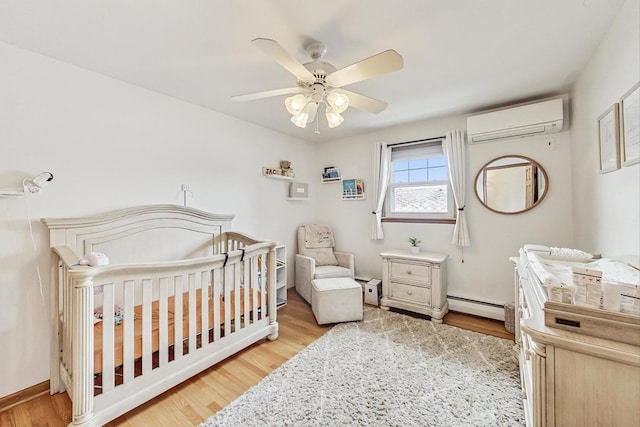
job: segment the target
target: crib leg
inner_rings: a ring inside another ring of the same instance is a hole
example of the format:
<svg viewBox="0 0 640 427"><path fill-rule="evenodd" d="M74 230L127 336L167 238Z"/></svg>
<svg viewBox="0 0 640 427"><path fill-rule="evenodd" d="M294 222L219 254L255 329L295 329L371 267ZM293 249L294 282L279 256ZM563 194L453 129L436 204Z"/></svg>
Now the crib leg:
<svg viewBox="0 0 640 427"><path fill-rule="evenodd" d="M274 332L267 336L267 338L269 341L273 341L277 339L279 334L279 326L277 322L275 321L269 324L274 327Z"/></svg>

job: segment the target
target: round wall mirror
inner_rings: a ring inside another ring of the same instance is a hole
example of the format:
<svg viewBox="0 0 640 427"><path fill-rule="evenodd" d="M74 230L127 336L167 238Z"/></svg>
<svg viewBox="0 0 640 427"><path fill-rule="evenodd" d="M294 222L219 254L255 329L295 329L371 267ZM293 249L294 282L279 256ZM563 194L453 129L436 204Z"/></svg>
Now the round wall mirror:
<svg viewBox="0 0 640 427"><path fill-rule="evenodd" d="M523 156L513 155L507 155L491 160L482 167L476 176L475 185L475 193L482 204L494 212L506 214L514 214L524 212L538 205L544 198L547 193L549 185L546 172L542 166L532 159Z"/></svg>

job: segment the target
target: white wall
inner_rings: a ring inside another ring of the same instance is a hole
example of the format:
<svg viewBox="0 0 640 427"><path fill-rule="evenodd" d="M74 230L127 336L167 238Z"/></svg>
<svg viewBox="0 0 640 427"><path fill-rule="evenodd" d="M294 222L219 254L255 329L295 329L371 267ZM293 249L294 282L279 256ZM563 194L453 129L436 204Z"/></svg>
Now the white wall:
<svg viewBox="0 0 640 427"><path fill-rule="evenodd" d="M49 379L48 233L38 219L45 217L79 216L133 205L165 203L182 204L181 184L190 184L194 195L188 204L203 211L235 213L234 229L287 244L289 265L293 266L295 226L313 216L315 201L291 202L286 200L288 183L261 177L261 166L277 167L282 159L290 160L299 180L310 183L310 194L316 192L315 146L220 114L0 43L0 188L18 187L24 178L49 170L55 177L43 193L28 199L28 210L24 200L0 199L0 340L3 350L0 356L0 397ZM42 297L36 272L36 261L42 276ZM33 227L35 251L29 234L29 222ZM294 278L291 267L288 278Z"/></svg>
<svg viewBox="0 0 640 427"><path fill-rule="evenodd" d="M574 211L580 214L575 217L576 244L580 247L610 255L640 255L640 164L635 164L610 173L600 174L598 170L599 160L597 118L622 97L640 78L640 0L626 0L611 28L580 76L574 89L574 101L572 153L573 192L580 196L575 198Z"/></svg>
<svg viewBox="0 0 640 427"><path fill-rule="evenodd" d="M546 137L532 137L468 146L468 163L467 184L469 189L465 209L468 219L472 245L463 251L451 244L453 224L383 223L385 238L380 241L370 240L369 235L374 199L372 194L367 194L367 201L341 201L339 197L341 189L340 184L322 184L318 191L319 202L323 209L321 219L334 225L338 247L356 253L356 274L360 276L381 278L382 268L379 252L387 249L408 247L407 237L416 236L422 240L422 251L444 252L450 255L448 263L448 295L501 304L513 300L513 266L507 258L516 255L519 247L527 243L543 243L554 246L569 246L573 243L571 210L570 131L552 135L554 150L548 148ZM549 193L538 207L525 213L514 215L497 214L482 206L473 192L473 183L479 169L491 159L507 154L527 156L539 162L546 169L550 183ZM367 193L372 187L373 147L377 140L391 143L443 136L449 129L466 129L466 117L458 116L422 122L357 137L320 145L318 149L318 172L325 166L337 166L344 178L364 178Z"/></svg>

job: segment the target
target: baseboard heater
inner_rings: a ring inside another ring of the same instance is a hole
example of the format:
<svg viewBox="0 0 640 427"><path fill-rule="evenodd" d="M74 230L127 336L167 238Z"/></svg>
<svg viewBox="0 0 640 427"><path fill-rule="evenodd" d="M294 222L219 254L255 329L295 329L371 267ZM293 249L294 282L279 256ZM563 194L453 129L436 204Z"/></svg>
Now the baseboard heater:
<svg viewBox="0 0 640 427"><path fill-rule="evenodd" d="M449 310L470 314L493 319L504 321L504 305L489 302L470 299L456 296L448 295L447 297L449 304Z"/></svg>

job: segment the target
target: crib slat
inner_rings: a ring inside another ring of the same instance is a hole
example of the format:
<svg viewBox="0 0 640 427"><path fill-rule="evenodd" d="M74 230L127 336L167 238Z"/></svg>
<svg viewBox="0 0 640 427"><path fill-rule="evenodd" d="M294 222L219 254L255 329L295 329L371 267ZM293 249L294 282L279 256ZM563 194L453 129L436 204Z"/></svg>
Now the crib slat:
<svg viewBox="0 0 640 427"><path fill-rule="evenodd" d="M241 307L240 303L241 299L241 269L241 262L236 262L234 268L234 306L234 331L239 331L241 327Z"/></svg>
<svg viewBox="0 0 640 427"><path fill-rule="evenodd" d="M233 279L232 275L233 271L231 268L225 267L223 268L224 280L224 314L225 312L224 327L225 337L229 336L231 332L231 292L233 284Z"/></svg>
<svg viewBox="0 0 640 427"><path fill-rule="evenodd" d="M260 300L261 314L260 318L263 319L268 313L266 301L266 291L268 280L268 274L272 273L267 268L268 262L267 264L268 258L264 255L262 255L262 271L260 284L259 288L260 294Z"/></svg>
<svg viewBox="0 0 640 427"><path fill-rule="evenodd" d="M202 347L209 343L208 324L209 326L209 291L210 293L209 284L207 278L210 274L209 271L204 271L200 273L201 293L201 343Z"/></svg>
<svg viewBox="0 0 640 427"><path fill-rule="evenodd" d="M252 290L253 308L253 322L255 323L258 319L258 300L259 284L262 279L263 281L263 273L259 270L261 270L259 260L261 260L260 254L252 259L252 273L253 277L251 285Z"/></svg>
<svg viewBox="0 0 640 427"><path fill-rule="evenodd" d="M125 383L131 381L134 377L134 304L135 306L134 295L135 281L129 280L124 282L124 301L123 338L123 382Z"/></svg>
<svg viewBox="0 0 640 427"><path fill-rule="evenodd" d="M114 388L114 326L114 284L103 286L103 301L102 349L102 366L100 370L102 373L102 387L103 393L110 391Z"/></svg>
<svg viewBox="0 0 640 427"><path fill-rule="evenodd" d="M197 338L196 323L196 274L189 274L188 278L189 284L189 294L188 298L189 304L189 337L188 346L190 356L196 349Z"/></svg>
<svg viewBox="0 0 640 427"><path fill-rule="evenodd" d="M220 340L220 322L221 318L220 307L221 283L221 272L219 268L215 268L212 272L212 279L213 289L212 293L213 305L213 323L214 331L213 338L214 342Z"/></svg>
<svg viewBox="0 0 640 427"><path fill-rule="evenodd" d="M142 281L142 363L143 375L149 373L152 368L152 286L152 281L144 278Z"/></svg>
<svg viewBox="0 0 640 427"><path fill-rule="evenodd" d="M174 346L174 360L180 359L183 355L183 326L183 285L186 281L186 276L175 276L174 279L175 288L174 295L174 333L175 337Z"/></svg>
<svg viewBox="0 0 640 427"><path fill-rule="evenodd" d="M158 302L159 310L158 316L159 322L159 334L158 338L159 342L159 367L162 367L168 363L168 288L169 278L165 277L159 278L159 304Z"/></svg>
<svg viewBox="0 0 640 427"><path fill-rule="evenodd" d="M243 315L244 317L244 327L249 326L250 320L250 301L249 296L251 292L251 259L246 259L242 262L244 262L244 296L243 300L244 302L244 311Z"/></svg>

